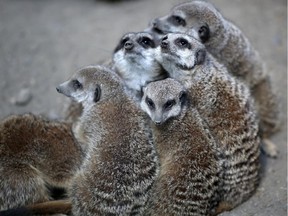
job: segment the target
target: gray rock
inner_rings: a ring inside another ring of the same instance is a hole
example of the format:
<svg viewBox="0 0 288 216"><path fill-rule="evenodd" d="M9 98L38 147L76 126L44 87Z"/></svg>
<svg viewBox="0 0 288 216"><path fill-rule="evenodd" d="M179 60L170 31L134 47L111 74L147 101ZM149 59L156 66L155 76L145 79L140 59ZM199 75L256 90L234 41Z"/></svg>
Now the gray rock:
<svg viewBox="0 0 288 216"><path fill-rule="evenodd" d="M19 93L15 96L11 98L10 102L15 105L20 106L24 106L28 104L31 100L33 96L31 90L27 88L22 88L24 89L21 89Z"/></svg>

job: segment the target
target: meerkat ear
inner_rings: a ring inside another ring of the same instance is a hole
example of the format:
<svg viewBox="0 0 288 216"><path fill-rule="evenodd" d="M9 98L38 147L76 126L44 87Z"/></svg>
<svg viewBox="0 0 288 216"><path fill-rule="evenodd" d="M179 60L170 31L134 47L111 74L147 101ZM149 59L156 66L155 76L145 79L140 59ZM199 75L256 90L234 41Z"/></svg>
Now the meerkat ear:
<svg viewBox="0 0 288 216"><path fill-rule="evenodd" d="M185 91L181 91L179 95L179 98L182 105L186 102L187 98L187 93Z"/></svg>
<svg viewBox="0 0 288 216"><path fill-rule="evenodd" d="M95 103L99 101L101 96L101 89L100 85L96 85L96 88L94 92L94 96L93 100Z"/></svg>
<svg viewBox="0 0 288 216"><path fill-rule="evenodd" d="M206 50L202 49L201 49L197 51L196 54L196 63L194 64L198 65L202 64L204 62L206 55Z"/></svg>
<svg viewBox="0 0 288 216"><path fill-rule="evenodd" d="M144 87L143 85L140 89L140 97L142 100L142 98L144 94Z"/></svg>
<svg viewBox="0 0 288 216"><path fill-rule="evenodd" d="M202 43L204 43L208 41L210 37L210 30L208 26L209 25L204 25L203 27L202 25L198 31L199 37Z"/></svg>

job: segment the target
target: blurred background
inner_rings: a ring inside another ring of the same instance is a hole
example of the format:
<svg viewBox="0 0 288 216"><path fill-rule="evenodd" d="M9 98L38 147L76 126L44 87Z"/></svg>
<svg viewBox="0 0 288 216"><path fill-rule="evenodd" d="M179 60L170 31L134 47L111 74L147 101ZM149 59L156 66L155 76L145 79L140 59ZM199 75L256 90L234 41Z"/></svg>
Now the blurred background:
<svg viewBox="0 0 288 216"><path fill-rule="evenodd" d="M63 96L57 93L55 89L57 85L68 79L70 75L80 68L87 65L96 64L111 58L113 50L124 33L134 31L140 31L146 28L152 19L167 14L174 5L185 1L177 0L131 0L127 1L67 0L0 0L0 119L10 114L17 114L29 112L36 114L43 114L51 118L61 118L69 100ZM282 130L271 139L279 148L280 153L277 159L262 157L263 173L262 182L255 195L249 200L231 212L224 213L221 215L262 216L281 216L287 214L287 0L211 0L224 16L238 25L251 41L262 57L272 78L272 82L279 95L283 117Z"/></svg>

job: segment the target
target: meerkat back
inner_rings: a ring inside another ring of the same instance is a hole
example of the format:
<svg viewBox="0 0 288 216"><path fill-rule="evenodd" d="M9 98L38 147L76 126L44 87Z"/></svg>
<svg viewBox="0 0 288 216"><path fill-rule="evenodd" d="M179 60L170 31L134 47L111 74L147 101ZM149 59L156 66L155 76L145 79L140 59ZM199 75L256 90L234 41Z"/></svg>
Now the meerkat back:
<svg viewBox="0 0 288 216"><path fill-rule="evenodd" d="M149 202L148 215L162 216L175 215L212 215L220 200L220 196L218 196L219 184L219 175L222 168L221 161L218 156L216 143L206 124L202 119L196 109L192 107L190 102L191 98L189 97L181 84L175 80L169 78L164 80L150 83L144 88L144 94L141 103L141 107L150 117L152 121L153 136L156 149L159 156L160 166L160 173L152 189L153 195Z"/></svg>
<svg viewBox="0 0 288 216"><path fill-rule="evenodd" d="M271 83L270 75L266 73L263 62L258 53L240 29L236 25L224 18L218 10L210 3L203 1L192 1L180 4L174 7L168 15L154 20L152 26L147 30L156 33L164 34L168 32L177 32L186 33L196 38L204 44L206 48L216 59L227 67L229 73L242 81L249 86L252 96L255 100L255 104L260 118L260 128L265 139L279 129L280 118L279 115L279 102ZM269 142L264 142L264 151L270 156L277 156L276 146L269 145Z"/></svg>
<svg viewBox="0 0 288 216"><path fill-rule="evenodd" d="M63 122L50 121L38 116L29 114L23 115L13 115L3 120L0 124L0 209L3 210L50 200L52 199L50 189L55 187L66 188L73 176L80 167L84 155L82 147L78 144L73 135L71 125Z"/></svg>
<svg viewBox="0 0 288 216"><path fill-rule="evenodd" d="M164 37L161 45L158 49L159 53L158 59L165 68L171 77L181 82L188 90L191 95L193 103L198 110L201 116L207 123L212 134L216 139L222 154L224 161L224 167L222 175L223 185L223 200L225 201L233 208L249 198L253 194L259 183L259 142L260 144L258 124L256 113L248 88L238 80L230 75L223 66L216 61L206 50L203 44L189 35L178 33L171 33Z"/></svg>
<svg viewBox="0 0 288 216"><path fill-rule="evenodd" d="M147 124L147 120L144 114L131 98L126 95L123 84L119 77L107 68L99 67L87 67L79 71L69 80L58 87L59 92L74 99L82 104L84 108L79 124L74 129L75 136L83 142L87 143L89 147L89 151L80 172L76 176L72 185L70 194L72 201L73 214L78 215L142 215L149 196L150 189L158 172L157 159L153 144L151 138L151 132Z"/></svg>

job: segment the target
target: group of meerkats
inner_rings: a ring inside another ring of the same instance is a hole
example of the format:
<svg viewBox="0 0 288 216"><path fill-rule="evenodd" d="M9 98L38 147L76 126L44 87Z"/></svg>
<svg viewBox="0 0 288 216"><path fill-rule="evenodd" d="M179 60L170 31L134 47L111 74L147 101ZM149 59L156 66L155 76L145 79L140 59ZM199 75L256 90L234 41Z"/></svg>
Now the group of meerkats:
<svg viewBox="0 0 288 216"><path fill-rule="evenodd" d="M125 34L121 39L113 54L113 59L104 65L84 67L73 75L70 79L57 87L57 91L73 99L65 121L59 122L48 120L32 114L20 115L13 115L3 120L0 125L0 211L0 215L47 215L51 214L94 215L149 215L153 216L184 215L215 215L234 208L249 198L255 191L259 183L259 163L260 145L268 156L276 156L277 150L268 137L278 129L279 119L278 101L272 89L269 76L263 68L263 62L246 37L236 26L224 18L218 10L209 3L201 1L192 1L175 6L168 15L154 20L143 32ZM67 191L65 200L55 196Z"/></svg>

